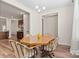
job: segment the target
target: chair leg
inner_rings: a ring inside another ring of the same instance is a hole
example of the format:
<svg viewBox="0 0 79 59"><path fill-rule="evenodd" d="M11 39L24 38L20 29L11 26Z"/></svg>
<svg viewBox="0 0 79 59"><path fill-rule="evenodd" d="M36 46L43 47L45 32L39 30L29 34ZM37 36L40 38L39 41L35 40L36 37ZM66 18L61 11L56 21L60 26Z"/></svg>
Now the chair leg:
<svg viewBox="0 0 79 59"><path fill-rule="evenodd" d="M34 48L34 59L38 53L37 48Z"/></svg>
<svg viewBox="0 0 79 59"><path fill-rule="evenodd" d="M49 51L47 51L47 56L50 56L48 57L53 58L54 53L50 54L52 53Z"/></svg>
<svg viewBox="0 0 79 59"><path fill-rule="evenodd" d="M54 53L50 53L54 56L55 56Z"/></svg>
<svg viewBox="0 0 79 59"><path fill-rule="evenodd" d="M50 56L51 54L54 58L54 55L55 57L54 52L50 51Z"/></svg>
<svg viewBox="0 0 79 59"><path fill-rule="evenodd" d="M35 58L34 54L31 58Z"/></svg>
<svg viewBox="0 0 79 59"><path fill-rule="evenodd" d="M47 55L51 58L52 58L54 57L50 54Z"/></svg>
<svg viewBox="0 0 79 59"><path fill-rule="evenodd" d="M43 55L40 57L50 56L48 57L53 58L55 56L53 52L51 54L51 51L44 50L44 52L43 50L41 55Z"/></svg>

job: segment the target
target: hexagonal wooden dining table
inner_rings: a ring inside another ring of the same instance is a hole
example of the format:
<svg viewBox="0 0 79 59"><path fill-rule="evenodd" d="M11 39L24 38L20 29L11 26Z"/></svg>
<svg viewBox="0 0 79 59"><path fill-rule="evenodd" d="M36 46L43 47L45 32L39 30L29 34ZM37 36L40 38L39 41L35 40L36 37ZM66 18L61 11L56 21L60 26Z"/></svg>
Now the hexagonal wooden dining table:
<svg viewBox="0 0 79 59"><path fill-rule="evenodd" d="M55 38L49 35L42 35L41 40L38 40L37 36L27 36L23 37L20 41L21 43L27 45L29 47L35 47L42 46L44 51L44 46L50 44L48 43L55 40Z"/></svg>

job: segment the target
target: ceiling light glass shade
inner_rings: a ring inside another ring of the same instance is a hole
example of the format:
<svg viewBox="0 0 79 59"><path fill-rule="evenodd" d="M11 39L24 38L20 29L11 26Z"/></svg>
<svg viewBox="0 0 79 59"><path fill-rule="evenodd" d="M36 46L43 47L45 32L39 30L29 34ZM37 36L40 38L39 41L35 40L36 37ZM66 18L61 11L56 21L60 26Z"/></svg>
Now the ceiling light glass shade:
<svg viewBox="0 0 79 59"><path fill-rule="evenodd" d="M35 6L35 9L39 9L39 6Z"/></svg>
<svg viewBox="0 0 79 59"><path fill-rule="evenodd" d="M39 12L41 12L40 8L38 11Z"/></svg>
<svg viewBox="0 0 79 59"><path fill-rule="evenodd" d="M47 7L42 7L43 10L47 9L45 8Z"/></svg>

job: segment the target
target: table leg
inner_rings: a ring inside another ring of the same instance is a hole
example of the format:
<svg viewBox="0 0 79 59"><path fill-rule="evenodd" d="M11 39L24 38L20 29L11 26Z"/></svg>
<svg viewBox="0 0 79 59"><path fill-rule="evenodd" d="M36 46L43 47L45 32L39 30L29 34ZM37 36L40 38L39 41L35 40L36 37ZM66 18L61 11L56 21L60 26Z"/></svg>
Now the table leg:
<svg viewBox="0 0 79 59"><path fill-rule="evenodd" d="M33 48L34 50L34 55L30 58L35 58L36 57L38 53L37 48Z"/></svg>
<svg viewBox="0 0 79 59"><path fill-rule="evenodd" d="M54 54L55 53L51 53L51 52L44 49L44 46L41 46L41 57L43 57L50 56L48 57L53 58Z"/></svg>

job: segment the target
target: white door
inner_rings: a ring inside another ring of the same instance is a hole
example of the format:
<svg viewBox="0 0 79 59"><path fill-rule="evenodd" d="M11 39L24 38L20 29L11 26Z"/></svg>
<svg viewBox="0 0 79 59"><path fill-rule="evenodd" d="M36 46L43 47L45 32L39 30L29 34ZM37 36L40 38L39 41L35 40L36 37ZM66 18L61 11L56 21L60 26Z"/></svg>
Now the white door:
<svg viewBox="0 0 79 59"><path fill-rule="evenodd" d="M23 24L24 30L24 35L25 37L28 33L29 35L30 30L29 32L30 29L29 28L30 24L29 26L29 14L25 14L24 16L23 14L23 22L24 26Z"/></svg>
<svg viewBox="0 0 79 59"><path fill-rule="evenodd" d="M18 25L18 21L16 20L11 20L11 35L12 35L16 36L17 34Z"/></svg>
<svg viewBox="0 0 79 59"><path fill-rule="evenodd" d="M47 34L46 33L53 35L54 37L58 37L58 16L56 15L54 16L44 16L43 19L43 34Z"/></svg>

